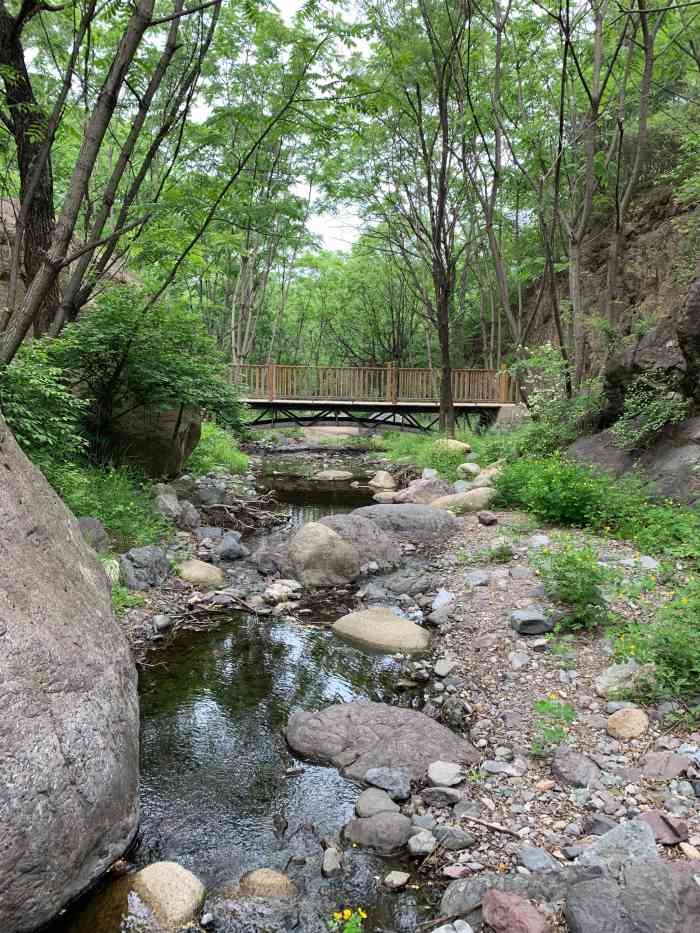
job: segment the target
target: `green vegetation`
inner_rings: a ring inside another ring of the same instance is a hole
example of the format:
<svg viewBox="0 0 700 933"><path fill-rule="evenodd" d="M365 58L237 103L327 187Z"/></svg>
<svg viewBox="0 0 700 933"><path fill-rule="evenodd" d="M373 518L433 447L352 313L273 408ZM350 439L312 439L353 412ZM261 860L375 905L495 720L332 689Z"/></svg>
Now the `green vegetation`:
<svg viewBox="0 0 700 933"><path fill-rule="evenodd" d="M130 609L139 607L144 605L145 601L143 596L133 593L120 583L112 583L112 603L116 617L121 617Z"/></svg>
<svg viewBox="0 0 700 933"><path fill-rule="evenodd" d="M550 756L566 737L570 725L576 718L575 710L568 704L556 700L555 695L551 695L546 699L535 701L533 707L536 714L535 727L537 731L531 747L531 753L534 757L545 758Z"/></svg>
<svg viewBox="0 0 700 933"><path fill-rule="evenodd" d="M565 615L559 624L559 628L594 627L606 617L605 603L602 587L613 580L613 572L599 563L597 551L591 544L578 541L569 536L564 536L553 546L538 550L533 560L548 596L565 608Z"/></svg>
<svg viewBox="0 0 700 933"><path fill-rule="evenodd" d="M235 438L226 430L212 422L205 422L202 426L202 435L199 443L185 464L185 470L196 475L203 475L211 473L224 472L235 474L245 473L248 468L248 457L239 450Z"/></svg>
<svg viewBox="0 0 700 933"><path fill-rule="evenodd" d="M632 449L646 447L657 437L666 426L676 424L682 421L688 416L690 401L671 389L654 373L640 376L633 385L627 389L624 400L623 413L613 426L612 431L619 446Z"/></svg>
<svg viewBox="0 0 700 933"><path fill-rule="evenodd" d="M170 525L153 507L152 483L136 471L126 467L98 466L82 461L71 461L56 463L46 461L41 465L46 477L62 499L76 516L91 516L101 521L114 540L116 549L121 549L153 543L161 539L169 531Z"/></svg>
<svg viewBox="0 0 700 933"><path fill-rule="evenodd" d="M457 468L466 458L463 450L451 450L444 442L446 438L432 434L421 434L397 431L383 433L376 443L392 461L414 464L419 471L428 468L437 470L441 478L451 482L458 479ZM466 436L458 433L456 438L471 444L471 438L467 440Z"/></svg>

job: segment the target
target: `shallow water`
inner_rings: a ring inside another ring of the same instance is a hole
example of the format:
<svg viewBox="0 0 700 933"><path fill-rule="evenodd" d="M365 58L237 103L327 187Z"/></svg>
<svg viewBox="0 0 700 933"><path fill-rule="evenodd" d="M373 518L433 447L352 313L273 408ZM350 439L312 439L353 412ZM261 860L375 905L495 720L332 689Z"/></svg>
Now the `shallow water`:
<svg viewBox="0 0 700 933"><path fill-rule="evenodd" d="M331 703L361 698L392 701L398 663L389 657L366 653L335 638L327 629L238 614L212 632L182 634L171 648L150 657L155 666L140 674L141 718L141 816L140 845L133 857L139 865L162 859L177 861L195 873L210 890L236 882L245 871L264 866L285 871L295 854L294 839L311 830L319 848L321 838L333 839L352 815L360 787L342 778L334 768L316 766L294 759L281 734L293 709L317 710ZM366 930L413 931L419 915L418 892L406 891L399 895L382 892L376 880L397 865L358 849L346 850L347 877L319 885L318 864L310 865L307 890L324 916L341 904L364 904L371 915ZM283 495L290 510L290 527L370 501L367 489L358 494L344 486L319 495L288 483ZM103 915L96 922L93 899L53 927L53 933L118 933L118 923Z"/></svg>

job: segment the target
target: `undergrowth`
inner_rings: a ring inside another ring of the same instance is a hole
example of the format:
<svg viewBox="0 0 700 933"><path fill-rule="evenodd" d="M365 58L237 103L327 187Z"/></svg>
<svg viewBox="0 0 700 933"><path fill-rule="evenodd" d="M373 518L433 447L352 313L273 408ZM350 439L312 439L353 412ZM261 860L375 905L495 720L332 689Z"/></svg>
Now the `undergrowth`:
<svg viewBox="0 0 700 933"><path fill-rule="evenodd" d="M465 450L450 450L443 437L432 434L416 434L407 432L395 431L384 433L376 442L377 446L384 450L389 459L396 462L411 462L419 471L427 468L437 470L441 479L452 482L458 479L457 468L465 459ZM457 439L472 445L473 437L458 433Z"/></svg>
<svg viewBox="0 0 700 933"><path fill-rule="evenodd" d="M238 447L233 435L213 422L205 422L202 426L202 435L199 443L185 464L185 470L195 475L205 475L210 473L225 472L233 474L245 473L248 468L248 457Z"/></svg>

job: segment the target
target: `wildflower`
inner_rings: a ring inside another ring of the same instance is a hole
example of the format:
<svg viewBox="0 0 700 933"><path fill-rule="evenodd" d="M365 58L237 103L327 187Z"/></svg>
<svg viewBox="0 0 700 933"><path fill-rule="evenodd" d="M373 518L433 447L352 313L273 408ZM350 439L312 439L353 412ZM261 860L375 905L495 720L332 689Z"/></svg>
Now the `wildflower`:
<svg viewBox="0 0 700 933"><path fill-rule="evenodd" d="M348 908L345 908L342 913L342 919L346 921L350 920L352 916L352 910Z"/></svg>
<svg viewBox="0 0 700 933"><path fill-rule="evenodd" d="M362 920L367 919L368 914L365 911L362 907L358 907L358 913L360 917Z"/></svg>
<svg viewBox="0 0 700 933"><path fill-rule="evenodd" d="M333 915L333 919L338 922L342 920L342 913L338 911L335 911Z"/></svg>

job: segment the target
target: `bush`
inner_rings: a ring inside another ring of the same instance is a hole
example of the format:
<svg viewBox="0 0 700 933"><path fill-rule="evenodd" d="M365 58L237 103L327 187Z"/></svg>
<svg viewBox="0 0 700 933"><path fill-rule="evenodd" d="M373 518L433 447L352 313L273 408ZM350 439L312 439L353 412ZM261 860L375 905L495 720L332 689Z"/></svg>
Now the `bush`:
<svg viewBox="0 0 700 933"><path fill-rule="evenodd" d="M429 434L422 435L405 432L395 431L382 434L381 445L391 460L396 461L404 460L412 462L420 471L426 468L436 469L441 477L446 480L452 482L458 479L457 468L464 460L464 452L451 450L444 444L444 438ZM471 438L465 442L471 443Z"/></svg>
<svg viewBox="0 0 700 933"><path fill-rule="evenodd" d="M679 423L688 416L690 402L677 392L670 391L668 386L660 375L652 373L640 376L625 395L622 415L610 430L618 446L631 449L647 447L667 425Z"/></svg>
<svg viewBox="0 0 700 933"><path fill-rule="evenodd" d="M677 597L660 611L658 621L643 625L629 625L618 637L616 644L616 654L619 659L634 658L642 663L654 664L654 676L642 684L641 691L647 698L697 696L700 692L700 580L695 579L681 590Z"/></svg>
<svg viewBox="0 0 700 933"><path fill-rule="evenodd" d="M65 383L62 370L49 364L45 349L36 344L23 348L11 365L0 372L0 410L23 450L36 463L49 457L55 459L74 455L86 444L80 434L80 425L85 409L85 403L73 395Z"/></svg>
<svg viewBox="0 0 700 933"><path fill-rule="evenodd" d="M41 466L48 480L61 498L77 517L90 516L100 520L115 541L117 548L123 550L135 546L151 544L161 539L169 531L170 525L153 507L152 484L135 471L124 467L102 467L76 462L57 463L47 462Z"/></svg>
<svg viewBox="0 0 700 933"><path fill-rule="evenodd" d="M48 360L63 370L72 385L89 404L89 430L95 455L111 459L112 452L111 436L120 419L138 407L169 408L173 403L202 409L222 424L234 429L241 429L243 409L228 379L225 364L198 315L184 307L159 305L144 315L142 295L138 289L119 287L109 291L101 298L100 307L66 327L61 336L45 343Z"/></svg>
<svg viewBox="0 0 700 933"><path fill-rule="evenodd" d="M248 468L248 457L239 450L231 434L212 422L205 422L202 427L202 435L199 443L186 462L185 469L196 475L203 475L214 472L227 472L233 474L244 473Z"/></svg>
<svg viewBox="0 0 700 933"><path fill-rule="evenodd" d="M590 543L580 543L566 536L557 548L544 548L538 551L533 561L539 572L545 591L550 598L566 607L567 611L566 621L561 623L561 627L594 626L603 620L605 613L605 603L601 587L612 579L612 572L599 564L597 550Z"/></svg>
<svg viewBox="0 0 700 933"><path fill-rule="evenodd" d="M501 506L523 508L534 513L543 520L554 524L580 526L590 524L600 505L602 493L601 484L598 477L587 467L569 462L559 457L529 460L522 459L506 465L494 482L498 497L497 501Z"/></svg>

